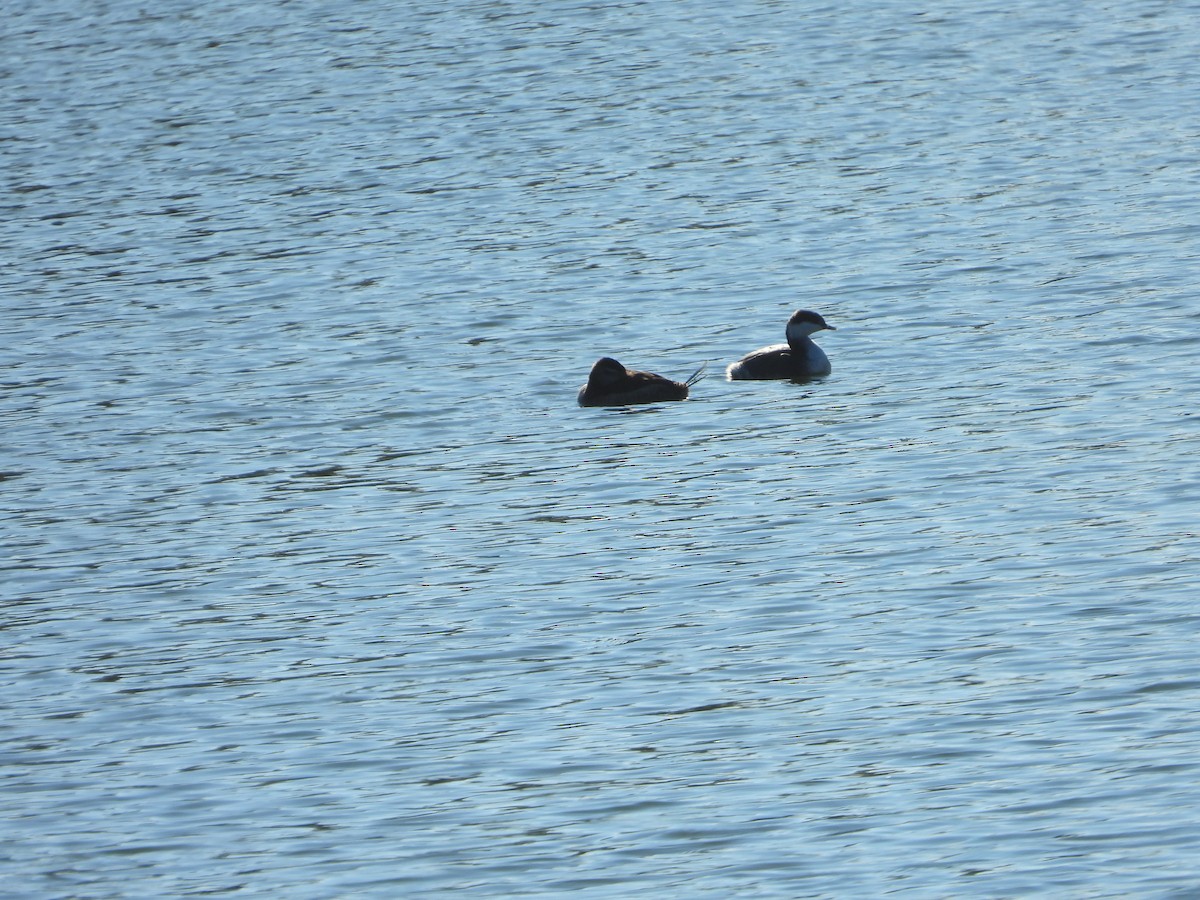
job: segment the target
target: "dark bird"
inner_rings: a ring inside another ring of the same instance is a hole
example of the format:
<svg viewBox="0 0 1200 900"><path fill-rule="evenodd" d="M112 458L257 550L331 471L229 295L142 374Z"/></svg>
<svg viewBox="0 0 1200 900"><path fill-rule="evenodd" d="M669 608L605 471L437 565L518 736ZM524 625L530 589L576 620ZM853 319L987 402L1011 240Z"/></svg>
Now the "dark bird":
<svg viewBox="0 0 1200 900"><path fill-rule="evenodd" d="M657 374L627 369L614 358L605 357L598 360L591 369L587 384L579 390L578 401L581 406L621 406L655 402L685 400L688 396L690 387L700 379L705 368L704 364L684 382L677 382Z"/></svg>

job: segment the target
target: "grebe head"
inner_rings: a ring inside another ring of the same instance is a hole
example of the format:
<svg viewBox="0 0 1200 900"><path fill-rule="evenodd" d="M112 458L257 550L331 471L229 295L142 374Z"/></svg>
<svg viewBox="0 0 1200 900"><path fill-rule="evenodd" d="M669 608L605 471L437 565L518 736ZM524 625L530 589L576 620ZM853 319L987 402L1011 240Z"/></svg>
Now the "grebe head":
<svg viewBox="0 0 1200 900"><path fill-rule="evenodd" d="M790 318L786 327L786 335L789 345L797 342L820 330L837 330L829 324L818 313L807 310L798 310Z"/></svg>

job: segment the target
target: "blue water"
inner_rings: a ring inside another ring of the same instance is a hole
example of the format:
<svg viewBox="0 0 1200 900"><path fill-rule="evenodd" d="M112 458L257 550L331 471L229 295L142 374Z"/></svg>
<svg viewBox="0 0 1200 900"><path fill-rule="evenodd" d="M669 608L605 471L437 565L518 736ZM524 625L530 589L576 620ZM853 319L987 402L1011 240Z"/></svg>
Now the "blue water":
<svg viewBox="0 0 1200 900"><path fill-rule="evenodd" d="M1193 2L1017 3L548 2L153 4L54 1L6 7L0 42L0 473L3 606L0 618L0 895L13 897L342 896L840 897L1189 896L1200 888L1200 709L1197 359L1200 5ZM795 307L818 309L839 330L818 335L834 374L811 384L725 382L723 365L782 336ZM709 364L688 402L626 409L578 409L574 394L599 355L678 378Z"/></svg>

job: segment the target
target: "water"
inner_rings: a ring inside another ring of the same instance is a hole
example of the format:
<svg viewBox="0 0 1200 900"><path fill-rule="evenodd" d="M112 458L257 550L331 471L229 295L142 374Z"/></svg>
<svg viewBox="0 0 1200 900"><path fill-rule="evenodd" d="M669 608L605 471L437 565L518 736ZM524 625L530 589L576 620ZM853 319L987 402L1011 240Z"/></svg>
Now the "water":
<svg viewBox="0 0 1200 900"><path fill-rule="evenodd" d="M1197 118L1191 113L1200 33L1196 3L1005 4L565 3L135 5L121 1L7 7L2 59L2 244L3 691L0 892L12 897L365 896L825 897L1187 896L1200 885L1196 539ZM812 385L725 382L722 365L781 336L794 307L819 309L839 330L820 337L835 373ZM579 410L573 395L599 355L681 378L704 360L711 371L686 403L622 410Z"/></svg>

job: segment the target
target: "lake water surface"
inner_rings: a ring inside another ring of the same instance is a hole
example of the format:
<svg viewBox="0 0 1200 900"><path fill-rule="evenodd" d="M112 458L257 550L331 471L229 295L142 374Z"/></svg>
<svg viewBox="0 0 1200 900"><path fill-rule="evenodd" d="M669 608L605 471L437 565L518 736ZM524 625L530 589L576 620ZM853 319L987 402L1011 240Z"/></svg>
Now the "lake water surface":
<svg viewBox="0 0 1200 900"><path fill-rule="evenodd" d="M325 897L1013 897L1193 896L1200 888L1199 423L1200 231L1200 5L1194 2L843 2L283 2L196 4L48 0L7 6L0 42L0 464L4 555L0 615L0 896L52 898L204 896ZM726 382L724 364L781 336L795 307L816 308L839 330L818 336L834 374L811 384ZM689 402L622 409L578 409L574 394L599 355L680 378L708 363Z"/></svg>

